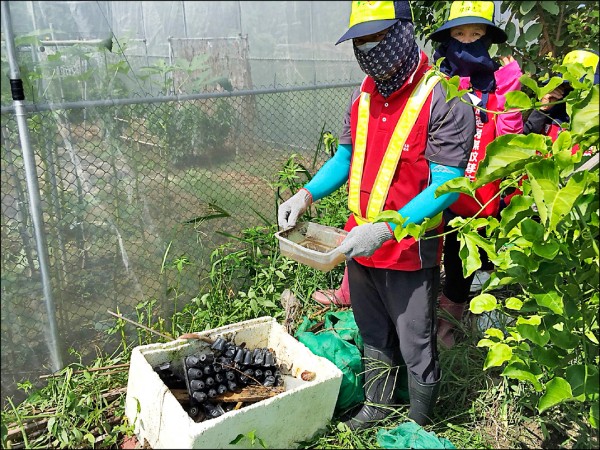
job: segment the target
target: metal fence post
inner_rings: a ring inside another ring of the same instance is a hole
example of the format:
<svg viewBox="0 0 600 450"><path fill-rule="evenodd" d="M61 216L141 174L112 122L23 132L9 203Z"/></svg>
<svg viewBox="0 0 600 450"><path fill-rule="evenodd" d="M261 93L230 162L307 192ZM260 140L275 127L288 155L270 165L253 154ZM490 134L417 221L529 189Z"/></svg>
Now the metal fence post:
<svg viewBox="0 0 600 450"><path fill-rule="evenodd" d="M9 2L2 0L1 4L2 20L2 27L6 37L6 43L15 113L23 156L31 214L36 242L36 246L43 288L46 310L48 318L48 328L47 343L50 354L53 370L57 371L63 368L62 352L60 348L57 329L55 309L49 272L49 263L39 188L36 171L34 154L30 143L30 139L20 77L20 72L16 58L16 53Z"/></svg>

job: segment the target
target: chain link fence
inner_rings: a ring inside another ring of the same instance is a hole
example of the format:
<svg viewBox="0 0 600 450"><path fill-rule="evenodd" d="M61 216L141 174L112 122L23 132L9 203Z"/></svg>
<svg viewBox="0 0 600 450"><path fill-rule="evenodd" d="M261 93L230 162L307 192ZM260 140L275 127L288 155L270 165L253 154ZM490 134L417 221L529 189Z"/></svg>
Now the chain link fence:
<svg viewBox="0 0 600 450"><path fill-rule="evenodd" d="M199 268L199 273L183 273L177 282L183 295L181 305L199 293L207 281L211 252L226 239L220 232L235 234L248 227L264 225L264 217L276 224L275 191L271 184L293 152L312 164L322 129L338 134L353 84L196 95L183 99L155 98L125 100L108 104L73 103L62 107L30 107L27 118L37 172L49 261L56 328L65 364L71 361L67 348L93 355L95 346L108 351L114 345L106 331L115 321L106 310L131 315L139 303L154 298L164 315L172 313L172 302L168 300L168 289L175 281L161 265L184 255ZM51 320L43 292L17 122L11 108L4 107L1 116L1 175L2 400L16 393L16 382L51 372ZM317 158L317 168L329 157L322 151ZM212 220L197 220L211 215Z"/></svg>

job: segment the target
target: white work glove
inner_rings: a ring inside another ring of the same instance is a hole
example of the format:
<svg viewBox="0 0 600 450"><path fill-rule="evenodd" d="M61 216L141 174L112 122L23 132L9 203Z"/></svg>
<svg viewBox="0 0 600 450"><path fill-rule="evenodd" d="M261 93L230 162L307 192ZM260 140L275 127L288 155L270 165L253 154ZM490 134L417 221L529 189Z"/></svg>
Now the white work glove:
<svg viewBox="0 0 600 450"><path fill-rule="evenodd" d="M296 224L298 217L302 215L310 205L312 202L312 198L309 192L305 189L301 189L289 199L280 205L278 211L278 224L284 231L294 227Z"/></svg>
<svg viewBox="0 0 600 450"><path fill-rule="evenodd" d="M347 259L362 256L371 256L378 248L382 246L384 242L392 238L393 234L385 222L379 222L377 223L367 223L353 228L348 234L344 240L337 248L338 251L345 254Z"/></svg>

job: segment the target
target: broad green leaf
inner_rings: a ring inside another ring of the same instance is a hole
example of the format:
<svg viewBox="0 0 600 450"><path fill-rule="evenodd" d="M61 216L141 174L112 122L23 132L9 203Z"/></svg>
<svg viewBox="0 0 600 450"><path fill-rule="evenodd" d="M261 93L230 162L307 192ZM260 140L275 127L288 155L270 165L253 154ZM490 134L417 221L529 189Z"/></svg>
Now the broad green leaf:
<svg viewBox="0 0 600 450"><path fill-rule="evenodd" d="M549 328L548 329L553 344L564 350L570 350L576 348L579 343L578 337L568 330L566 330L559 324Z"/></svg>
<svg viewBox="0 0 600 450"><path fill-rule="evenodd" d="M526 15L528 13L532 10L537 2L535 1L521 1L519 7L520 12L522 15Z"/></svg>
<svg viewBox="0 0 600 450"><path fill-rule="evenodd" d="M544 228L542 225L530 218L527 218L521 222L521 226L522 236L526 239L531 242L536 242L542 240L544 236Z"/></svg>
<svg viewBox="0 0 600 450"><path fill-rule="evenodd" d="M559 244L554 241L548 241L546 242L534 242L532 249L535 254L539 256L549 260L553 260L559 252L560 248Z"/></svg>
<svg viewBox="0 0 600 450"><path fill-rule="evenodd" d="M557 15L560 11L559 7L556 1L541 1L542 8L549 13L553 15Z"/></svg>
<svg viewBox="0 0 600 450"><path fill-rule="evenodd" d="M587 184L586 173L580 172L575 174L568 180L567 185L558 192L552 204L550 219L549 230L554 231L556 227L564 218L570 214L574 204L578 198L584 191Z"/></svg>
<svg viewBox="0 0 600 450"><path fill-rule="evenodd" d="M500 223L501 231L500 237L504 237L518 224L525 219L531 217L532 213L531 208L534 203L533 199L528 196L518 195L513 197L510 203L501 213L501 219Z"/></svg>
<svg viewBox="0 0 600 450"><path fill-rule="evenodd" d="M567 367L566 374L566 378L571 387L573 397L579 401L584 401L585 399L586 369L585 365L578 364Z"/></svg>
<svg viewBox="0 0 600 450"><path fill-rule="evenodd" d="M510 297L505 300L505 307L509 309L515 310L517 311L522 309L523 303L521 300L515 297Z"/></svg>
<svg viewBox="0 0 600 450"><path fill-rule="evenodd" d="M532 23L528 28L525 34L526 39L531 42L532 41L536 40L541 34L543 26L539 23Z"/></svg>
<svg viewBox="0 0 600 450"><path fill-rule="evenodd" d="M522 85L526 86L527 87L533 91L535 98L540 98L539 91L540 89L536 81L526 74L523 74L519 79Z"/></svg>
<svg viewBox="0 0 600 450"><path fill-rule="evenodd" d="M528 95L521 91L509 91L506 95L505 109L528 109L532 108L532 100Z"/></svg>
<svg viewBox="0 0 600 450"><path fill-rule="evenodd" d="M477 180L474 187L480 187L492 181L506 177L516 171L521 169L527 164L539 158L537 152L547 153L547 147L551 145L551 139L541 135L535 134L530 134L526 136L518 134L506 134L496 138L486 147L486 156L480 164L477 174Z"/></svg>
<svg viewBox="0 0 600 450"><path fill-rule="evenodd" d="M438 197L441 195L452 192L457 192L464 193L470 196L473 196L475 192L475 189L472 182L466 177L458 177L453 179L446 182L437 188L435 192L435 196Z"/></svg>
<svg viewBox="0 0 600 450"><path fill-rule="evenodd" d="M571 133L566 130L560 133L555 141L552 146L552 154L556 155L561 152L566 150L570 153L572 145Z"/></svg>
<svg viewBox="0 0 600 450"><path fill-rule="evenodd" d="M580 103L573 105L573 111L571 117L571 132L580 135L584 135L594 128L598 128L599 105L600 101L599 85L594 85L587 97Z"/></svg>
<svg viewBox="0 0 600 450"><path fill-rule="evenodd" d="M535 344L539 346L545 346L549 342L550 338L549 333L538 326L527 324L519 324L515 326L523 338L527 339Z"/></svg>
<svg viewBox="0 0 600 450"><path fill-rule="evenodd" d="M552 206L557 194L559 183L558 171L553 161L547 159L543 159L526 165L526 169L531 185L532 193L543 225L548 223Z"/></svg>
<svg viewBox="0 0 600 450"><path fill-rule="evenodd" d="M495 328L491 327L493 328L488 328L485 332L485 334L491 337L495 337L501 340L504 340L504 333L499 329Z"/></svg>
<svg viewBox="0 0 600 450"><path fill-rule="evenodd" d="M492 259L495 255L495 250L494 246L480 235L476 230L463 233L459 233L458 237L460 244L459 256L463 262L463 276L466 277L473 273L476 270L481 267L481 260L479 252L479 248L483 249Z"/></svg>
<svg viewBox="0 0 600 450"><path fill-rule="evenodd" d="M527 318L522 316L517 318L517 325L520 324L527 324L534 325L536 326L541 324L542 323L541 316L537 315L533 315Z"/></svg>
<svg viewBox="0 0 600 450"><path fill-rule="evenodd" d="M492 367L496 367L500 366L511 359L512 355L512 349L507 345L503 343L495 343L489 346L488 352L484 364L484 370Z"/></svg>
<svg viewBox="0 0 600 450"><path fill-rule="evenodd" d="M549 381L545 386L546 390L540 399L538 405L538 410L540 413L564 401L572 398L572 394L571 387L565 379L560 377L556 377Z"/></svg>
<svg viewBox="0 0 600 450"><path fill-rule="evenodd" d="M548 82L548 83L543 86L539 87L538 97L536 98L540 99L545 95L555 89L563 83L564 83L564 80L560 77L552 77Z"/></svg>
<svg viewBox="0 0 600 450"><path fill-rule="evenodd" d="M537 304L540 306L546 307L556 314L563 315L564 308L563 299L557 291L553 290L549 290L548 292L541 294L532 294Z"/></svg>
<svg viewBox="0 0 600 450"><path fill-rule="evenodd" d="M469 307L470 311L474 314L482 314L480 313L491 311L495 309L497 305L497 300L493 295L489 294L480 294L473 298L470 302Z"/></svg>
<svg viewBox="0 0 600 450"><path fill-rule="evenodd" d="M542 391L542 386L535 375L532 373L526 365L521 363L516 362L510 364L506 366L501 375L511 378L523 381L527 381L531 383L537 392Z"/></svg>
<svg viewBox="0 0 600 450"><path fill-rule="evenodd" d="M550 347L550 348L535 346L532 351L532 355L537 362L549 368L553 369L558 366L560 362L560 358L558 352L554 349Z"/></svg>

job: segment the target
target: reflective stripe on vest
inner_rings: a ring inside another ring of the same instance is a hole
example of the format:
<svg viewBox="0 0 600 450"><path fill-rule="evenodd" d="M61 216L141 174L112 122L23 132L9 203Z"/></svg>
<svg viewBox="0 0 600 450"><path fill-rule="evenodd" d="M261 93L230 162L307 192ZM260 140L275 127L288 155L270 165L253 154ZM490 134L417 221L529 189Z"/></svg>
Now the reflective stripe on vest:
<svg viewBox="0 0 600 450"><path fill-rule="evenodd" d="M440 77L435 75L429 76L432 72L428 71L423 76L411 94L392 135L374 183L367 207L366 219L361 216L360 203L360 189L363 173L368 131L370 103L370 95L365 92L361 92L358 108L355 143L354 144L349 185L348 206L359 225L368 222L372 222L383 209L390 185L399 162L403 148L422 108L434 87L439 82ZM441 221L441 212L438 217Z"/></svg>

